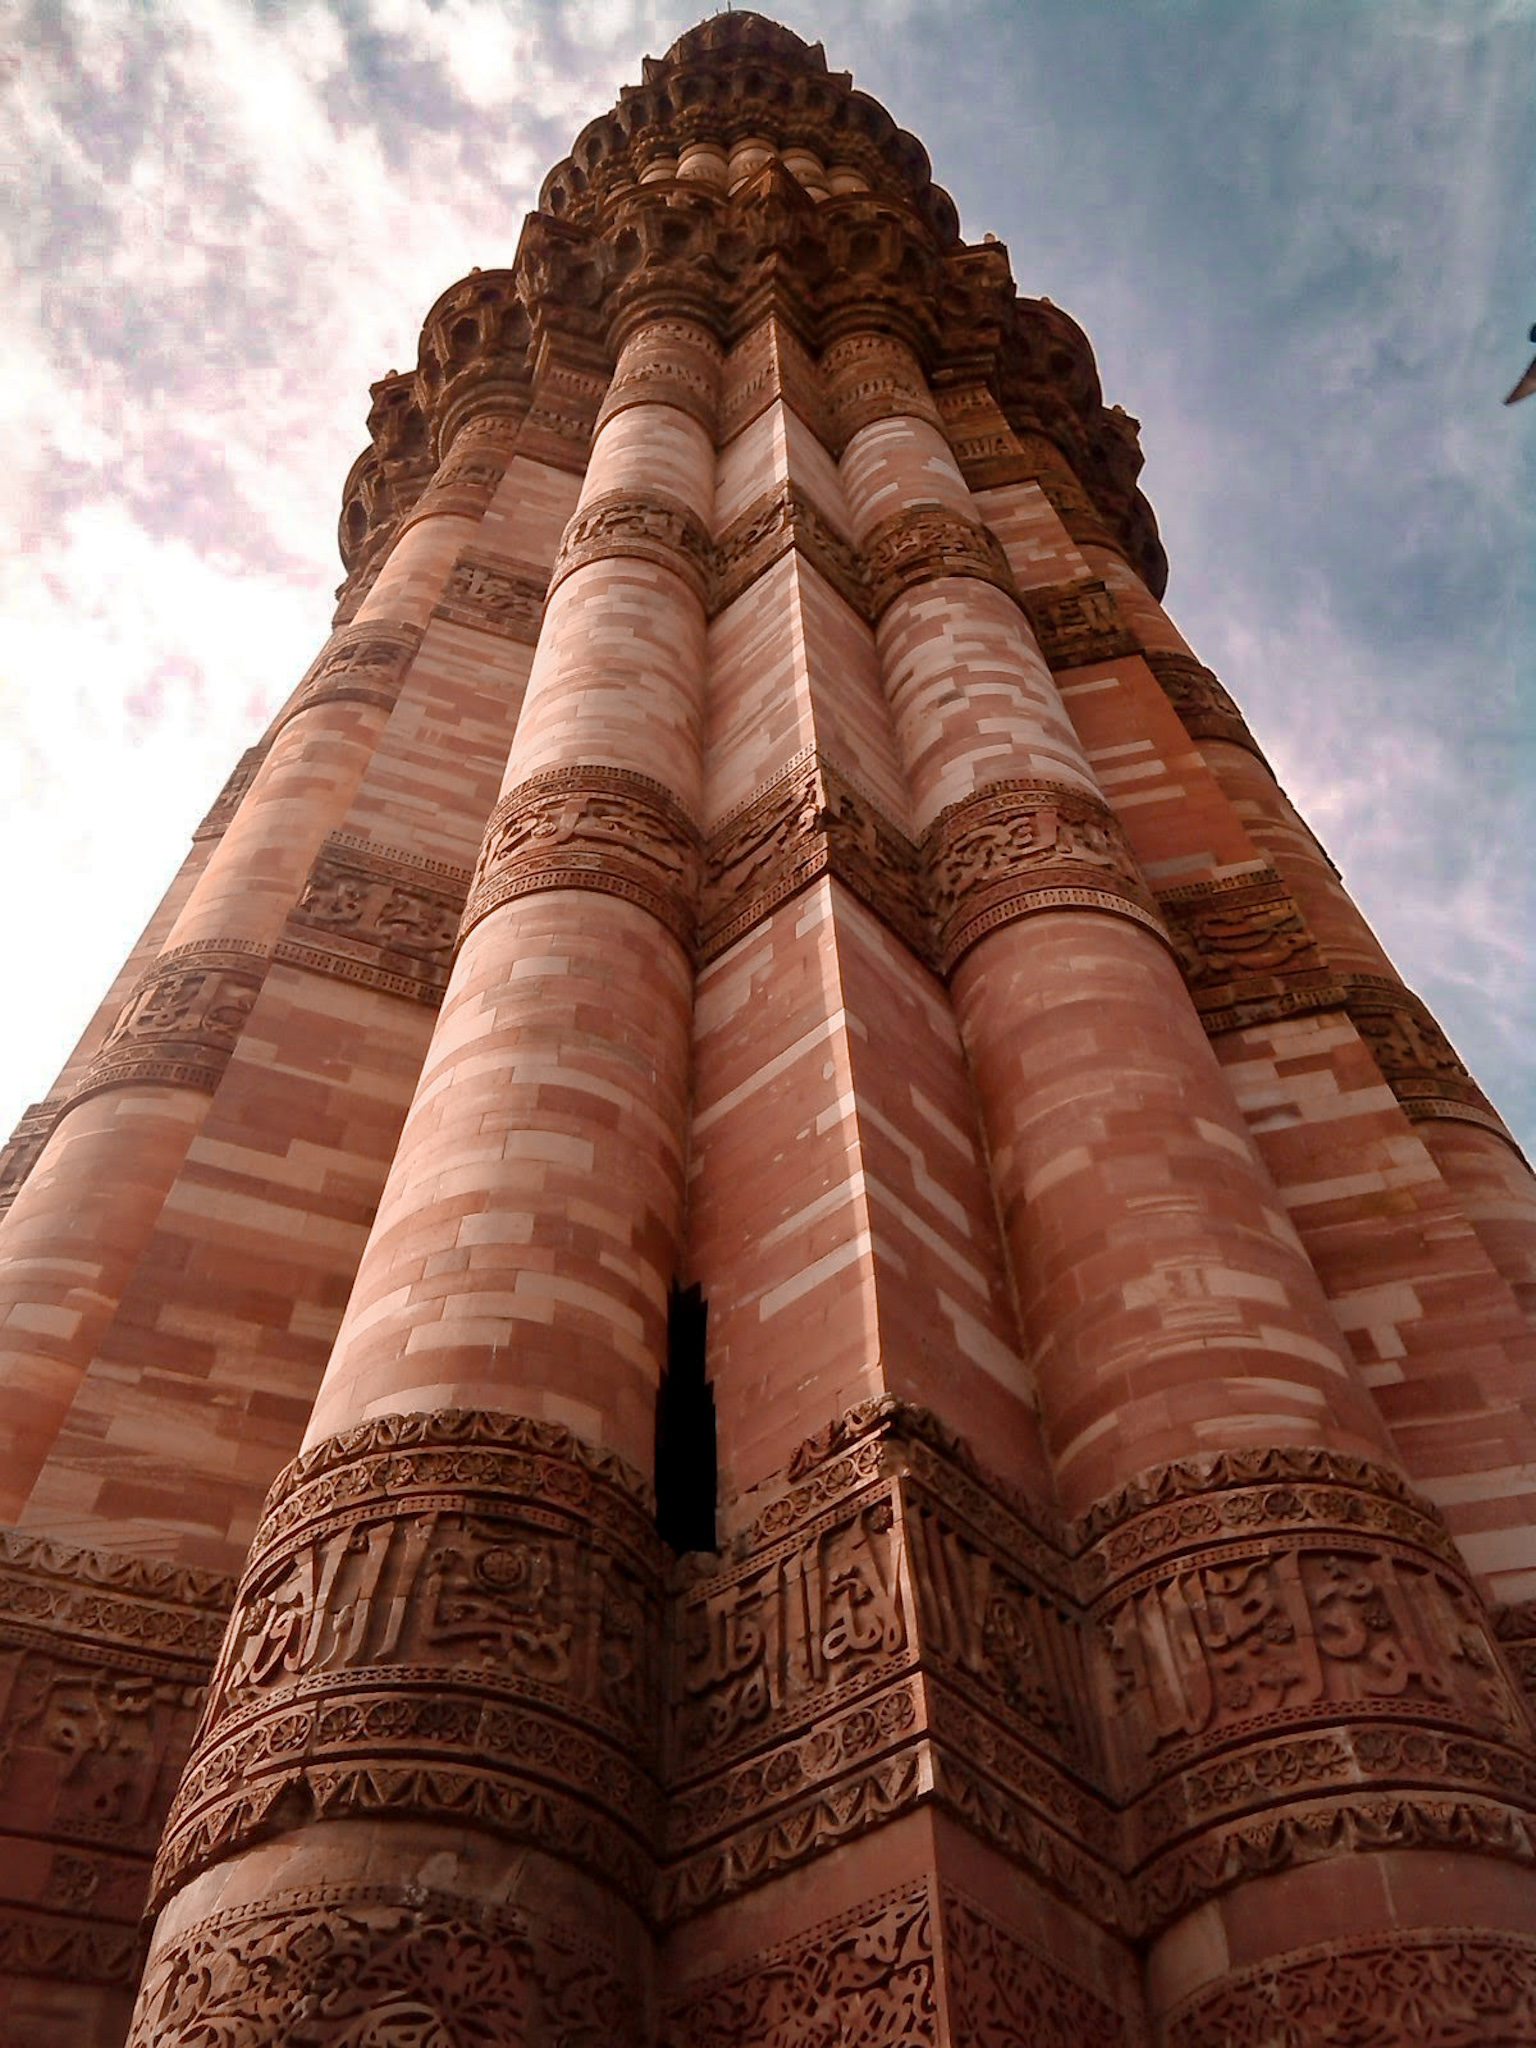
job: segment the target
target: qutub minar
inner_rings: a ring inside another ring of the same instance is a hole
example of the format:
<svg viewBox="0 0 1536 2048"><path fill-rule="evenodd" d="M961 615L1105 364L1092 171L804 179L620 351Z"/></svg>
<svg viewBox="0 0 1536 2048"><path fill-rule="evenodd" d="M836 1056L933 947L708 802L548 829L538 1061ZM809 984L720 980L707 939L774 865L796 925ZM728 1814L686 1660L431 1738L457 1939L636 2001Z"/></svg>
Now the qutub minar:
<svg viewBox="0 0 1536 2048"><path fill-rule="evenodd" d="M686 34L549 175L510 268L472 273L430 311L416 368L373 387L372 443L346 481L339 623L264 737L241 761L74 1056L5 1153L3 1487L3 2040L20 2048L469 2048L1092 2048L1536 2043L1536 1503L1535 1188L1514 1144L1277 785L1232 698L1170 624L1134 421L1103 402L1085 336L1048 301L1019 296L1001 244L968 245L918 143L790 31L737 13Z"/></svg>

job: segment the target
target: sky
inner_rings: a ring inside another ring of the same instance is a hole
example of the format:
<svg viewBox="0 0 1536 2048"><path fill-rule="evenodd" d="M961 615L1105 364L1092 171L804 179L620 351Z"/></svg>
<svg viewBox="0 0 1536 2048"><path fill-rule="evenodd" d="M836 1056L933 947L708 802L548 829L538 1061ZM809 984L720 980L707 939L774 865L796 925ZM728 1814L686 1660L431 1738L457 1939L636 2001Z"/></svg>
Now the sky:
<svg viewBox="0 0 1536 2048"><path fill-rule="evenodd" d="M1393 956L1529 1148L1536 1135L1528 866L1531 705L1519 702L1536 626L1531 540L1536 404L1500 404L1529 358L1535 0L782 0L773 11L922 139L971 240L1003 239L1021 289L1063 305L1093 340L1106 399L1141 419L1146 489L1171 560L1167 608L1227 686ZM545 171L699 12L625 0L0 0L0 823L11 995L0 1007L0 1137L48 1087L230 768L325 641L340 568L334 539L342 482L364 444L369 382L414 363L421 318L448 283L509 261Z"/></svg>

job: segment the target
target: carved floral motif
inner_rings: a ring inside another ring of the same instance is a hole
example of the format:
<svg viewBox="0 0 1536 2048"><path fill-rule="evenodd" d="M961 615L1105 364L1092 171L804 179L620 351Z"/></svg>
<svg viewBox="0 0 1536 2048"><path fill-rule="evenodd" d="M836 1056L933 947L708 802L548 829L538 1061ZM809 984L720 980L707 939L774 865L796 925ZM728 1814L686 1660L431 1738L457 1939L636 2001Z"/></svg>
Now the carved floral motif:
<svg viewBox="0 0 1536 2048"><path fill-rule="evenodd" d="M1404 1933L1367 1940L1329 1943L1226 1978L1179 2006L1166 2020L1162 2039L1168 2048L1351 2048L1368 2041L1373 2048L1509 2048L1536 2041L1536 1940L1515 1934L1453 1929L1422 1935Z"/></svg>
<svg viewBox="0 0 1536 2048"><path fill-rule="evenodd" d="M959 2048L1016 2048L1027 2041L1030 2048L1132 2048L1144 2039L1143 2028L1068 1968L1068 1958L1046 1955L968 1900L946 1889L942 1897L942 1953L948 1989L949 2039Z"/></svg>
<svg viewBox="0 0 1536 2048"><path fill-rule="evenodd" d="M852 1913L810 1929L793 1942L754 1957L748 1965L697 1992L662 2020L661 2048L801 2048L820 2043L880 2043L882 2048L937 2048L941 2038L935 1979L935 1919L925 1883L871 1901Z"/></svg>
<svg viewBox="0 0 1536 2048"><path fill-rule="evenodd" d="M469 2048L524 2048L529 2042L559 2042L562 2048L640 2048L642 2007L636 1989L601 1950L554 1922L419 1888L336 1886L278 1895L261 1908L231 1910L194 1925L176 1946L151 1960L128 2048L218 2048L237 2039L244 2048L335 2048L367 2042L375 2048Z"/></svg>
<svg viewBox="0 0 1536 2048"><path fill-rule="evenodd" d="M693 944L699 855L697 830L667 789L643 776L610 767L554 769L533 776L503 797L491 814L461 926L466 934L489 912L512 898L550 888L582 888L620 897L646 910L688 947Z"/></svg>

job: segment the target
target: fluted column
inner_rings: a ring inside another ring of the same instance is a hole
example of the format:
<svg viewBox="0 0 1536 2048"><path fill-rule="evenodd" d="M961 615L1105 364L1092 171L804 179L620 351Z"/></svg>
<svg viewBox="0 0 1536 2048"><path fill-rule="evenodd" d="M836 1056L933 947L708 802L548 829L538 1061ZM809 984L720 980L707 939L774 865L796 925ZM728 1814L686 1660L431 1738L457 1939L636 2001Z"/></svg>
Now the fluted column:
<svg viewBox="0 0 1536 2048"><path fill-rule="evenodd" d="M707 561L718 346L691 322L664 318L627 339L555 572L519 726L469 897L460 954L300 1459L276 1486L247 1571L203 1727L161 1854L162 1915L134 2039L147 2043L229 1998L257 2001L255 2040L283 2039L281 2005L305 1984L305 1957L279 1943L277 1971L247 1969L267 1930L292 1930L319 1897L316 1938L363 1959L449 2032L500 2007L498 2039L552 2040L578 2016L618 2043L639 2038L650 1967L645 1925L657 1820L655 1671L659 1556L645 1495L682 1215ZM441 1958L467 1940L477 1960L472 2012ZM433 1940L414 1948L401 1933L419 1898L430 1896ZM254 1737L265 1759L231 1792L227 1761Z"/></svg>
<svg viewBox="0 0 1536 2048"><path fill-rule="evenodd" d="M1199 1444L1328 1441L1353 1453L1381 1450L1382 1430L1219 1073L1122 836L1099 792L1051 679L943 437L918 410L888 414L856 431L842 459L850 501L877 584L890 563L877 638L943 923L941 944L988 1123L997 1187L1065 1503L1079 1509L1132 1470ZM835 385L842 367L837 348L827 358Z"/></svg>
<svg viewBox="0 0 1536 2048"><path fill-rule="evenodd" d="M1242 2006L1265 1959L1291 1966L1334 1916L1347 1937L1384 1929L1428 1954L1442 1938L1443 1887L1432 1903L1404 1849L1476 1847L1464 1877L1505 1927L1532 1909L1530 1878L1507 1860L1530 1842L1531 1736L1467 1574L1433 1511L1410 1494L1391 1460L1386 1433L1223 1077L1135 870L931 413L917 368L893 341L866 339L858 380L838 348L827 351L833 388L864 409L841 460L849 501L882 606L876 636L925 847L945 966L982 1101L996 1187L1064 1505L1076 1513L1084 1591L1108 1654L1102 1677L1133 1922L1150 1938L1153 2023ZM1243 1880L1275 1869L1290 1872L1266 1909ZM885 357L884 391L869 398L868 357ZM1457 1729L1455 1741L1418 1739L1424 1721ZM1333 1857L1326 1880L1302 1866Z"/></svg>
<svg viewBox="0 0 1536 2048"><path fill-rule="evenodd" d="M327 832L340 826L398 695L449 565L474 525L480 507L449 490L424 505L355 622L336 631L278 716L270 747L241 803L150 965L91 1063L4 1221L0 1312L0 1522L17 1520L143 1250L261 990L271 952ZM518 426L515 417L495 420L481 460L500 476Z"/></svg>

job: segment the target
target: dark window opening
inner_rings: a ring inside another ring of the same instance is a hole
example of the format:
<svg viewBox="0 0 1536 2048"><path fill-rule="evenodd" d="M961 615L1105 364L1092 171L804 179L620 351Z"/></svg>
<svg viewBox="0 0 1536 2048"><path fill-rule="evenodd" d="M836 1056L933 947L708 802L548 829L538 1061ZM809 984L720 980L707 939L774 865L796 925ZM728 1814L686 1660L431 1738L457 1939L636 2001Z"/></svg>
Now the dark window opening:
<svg viewBox="0 0 1536 2048"><path fill-rule="evenodd" d="M669 1301L667 1366L658 1392L655 1466L656 1516L659 1535L676 1552L716 1549L717 1450L714 1396L706 1378L706 1335L707 1307L699 1287L685 1289L673 1288Z"/></svg>

